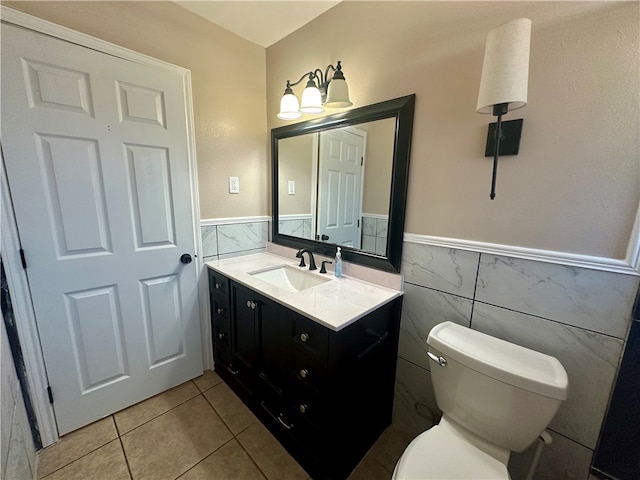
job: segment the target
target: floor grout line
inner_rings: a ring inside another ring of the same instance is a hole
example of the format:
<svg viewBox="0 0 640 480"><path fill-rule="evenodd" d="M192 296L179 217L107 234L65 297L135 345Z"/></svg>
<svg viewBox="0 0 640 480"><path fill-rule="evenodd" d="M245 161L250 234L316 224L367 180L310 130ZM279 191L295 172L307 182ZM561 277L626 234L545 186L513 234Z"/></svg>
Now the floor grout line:
<svg viewBox="0 0 640 480"><path fill-rule="evenodd" d="M160 417L193 399L202 394L197 387L198 393L188 398L173 406L167 410L151 418L123 433L122 436L125 436L152 421ZM117 422L115 420L115 415L125 410L127 410L123 409L113 414L114 422L117 426ZM166 392L161 393L157 395L161 395ZM130 408L138 404L132 406L126 408ZM151 399L147 399L142 402L146 401Z"/></svg>
<svg viewBox="0 0 640 480"><path fill-rule="evenodd" d="M236 439L233 436L232 438L225 442L213 451L207 455L195 464L190 467L185 471L178 475L175 480L179 479L181 477L211 456L220 450L225 446Z"/></svg>
<svg viewBox="0 0 640 480"><path fill-rule="evenodd" d="M242 450L246 453L248 457L251 461L256 467L265 480L269 480L269 478L257 462L250 453L236 436L234 438L240 446ZM250 426L246 428L241 432L237 435L239 435L248 429L251 425Z"/></svg>
<svg viewBox="0 0 640 480"><path fill-rule="evenodd" d="M235 435L230 426L224 419L220 412L218 412L218 411L208 398L203 394L205 393L201 393L205 400L210 406L214 412L220 419L230 433L235 439ZM215 388L215 386L210 389L209 390Z"/></svg>
<svg viewBox="0 0 640 480"><path fill-rule="evenodd" d="M126 466L129 474L130 479L133 480L133 476L132 472L126 452L119 429L115 420L115 418L112 414L112 416L118 437L119 442L122 450L125 461Z"/></svg>

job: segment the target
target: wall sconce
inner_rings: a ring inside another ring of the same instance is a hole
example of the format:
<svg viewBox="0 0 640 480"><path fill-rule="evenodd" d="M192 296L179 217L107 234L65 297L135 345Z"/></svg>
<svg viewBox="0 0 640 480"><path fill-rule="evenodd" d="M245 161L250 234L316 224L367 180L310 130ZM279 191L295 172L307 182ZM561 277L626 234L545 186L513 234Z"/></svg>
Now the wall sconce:
<svg viewBox="0 0 640 480"><path fill-rule="evenodd" d="M348 87L341 68L341 64L339 60L336 67L329 65L325 69L324 73L319 69L306 73L297 81L292 84L288 79L281 103L280 112L276 115L280 120L294 120L300 118L303 113L321 113L325 108L343 108L353 105L349 98ZM309 77L302 95L301 103L299 103L291 88L299 84L305 77ZM328 78L331 70L333 72L332 79Z"/></svg>
<svg viewBox="0 0 640 480"><path fill-rule="evenodd" d="M491 192L490 199L494 200L498 158L500 154L517 154L518 150L522 124L521 120L516 124L510 123L509 127L515 127L514 131L509 131L510 150L500 151L501 142L505 141L505 130L511 129L503 129L502 116L510 111L524 107L527 101L528 78L531 30L531 20L526 18L519 18L506 23L489 32L486 42L482 74L480 84L477 107L477 113L486 114L492 114L498 118L494 129L489 128L486 151L490 151L490 143L495 144Z"/></svg>

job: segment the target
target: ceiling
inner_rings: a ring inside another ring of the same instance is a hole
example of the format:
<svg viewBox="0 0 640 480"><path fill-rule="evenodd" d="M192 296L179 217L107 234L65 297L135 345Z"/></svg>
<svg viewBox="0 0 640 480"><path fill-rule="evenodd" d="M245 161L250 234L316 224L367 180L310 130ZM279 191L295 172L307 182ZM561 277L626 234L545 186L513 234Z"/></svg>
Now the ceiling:
<svg viewBox="0 0 640 480"><path fill-rule="evenodd" d="M293 32L340 2L342 0L324 1L289 0L279 1L264 0L260 1L249 0L221 1L183 1L175 0L177 4L202 17L250 41L266 48Z"/></svg>

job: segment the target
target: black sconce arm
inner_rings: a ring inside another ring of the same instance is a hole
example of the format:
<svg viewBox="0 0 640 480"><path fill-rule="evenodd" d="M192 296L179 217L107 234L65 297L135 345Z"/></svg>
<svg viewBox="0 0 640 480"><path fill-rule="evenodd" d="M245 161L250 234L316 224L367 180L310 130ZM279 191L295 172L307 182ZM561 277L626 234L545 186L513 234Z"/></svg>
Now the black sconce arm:
<svg viewBox="0 0 640 480"><path fill-rule="evenodd" d="M337 65L335 68L331 63L327 66L324 72L320 69L316 69L313 71L308 72L302 75L296 82L292 83L288 80L286 88L290 89L290 88L295 86L301 83L307 76L309 81L310 80L318 79L318 89L326 95L327 88L330 81L328 77L330 70L333 72L340 72L340 76L337 78L344 78L341 69L341 61L337 61Z"/></svg>
<svg viewBox="0 0 640 480"><path fill-rule="evenodd" d="M303 79L307 77L311 80L316 76L314 72L307 72L300 77L298 81L291 83L290 80L287 80L287 84L286 88L294 87L295 86L301 83Z"/></svg>

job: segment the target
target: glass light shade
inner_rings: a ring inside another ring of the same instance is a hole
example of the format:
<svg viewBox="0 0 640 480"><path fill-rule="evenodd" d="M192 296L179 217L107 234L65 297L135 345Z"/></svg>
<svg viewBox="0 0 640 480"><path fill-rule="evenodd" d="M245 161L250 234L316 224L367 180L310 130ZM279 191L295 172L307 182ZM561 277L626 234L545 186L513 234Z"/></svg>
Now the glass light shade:
<svg viewBox="0 0 640 480"><path fill-rule="evenodd" d="M324 106L328 108L345 108L353 105L349 98L348 86L346 81L343 79L335 78L329 83L326 102Z"/></svg>
<svg viewBox="0 0 640 480"><path fill-rule="evenodd" d="M281 102L280 111L277 115L278 118L284 120L294 120L300 118L302 115L300 111L299 104L297 97L293 93L289 93L282 96Z"/></svg>
<svg viewBox="0 0 640 480"><path fill-rule="evenodd" d="M503 104L508 104L508 111L526 106L527 99L531 28L531 20L526 18L519 18L506 23L489 32L487 37L476 113L492 114L494 105Z"/></svg>
<svg viewBox="0 0 640 480"><path fill-rule="evenodd" d="M302 94L302 98L301 102L300 111L304 113L320 113L324 111L322 104L321 94L320 90L316 87L307 86L304 90Z"/></svg>

